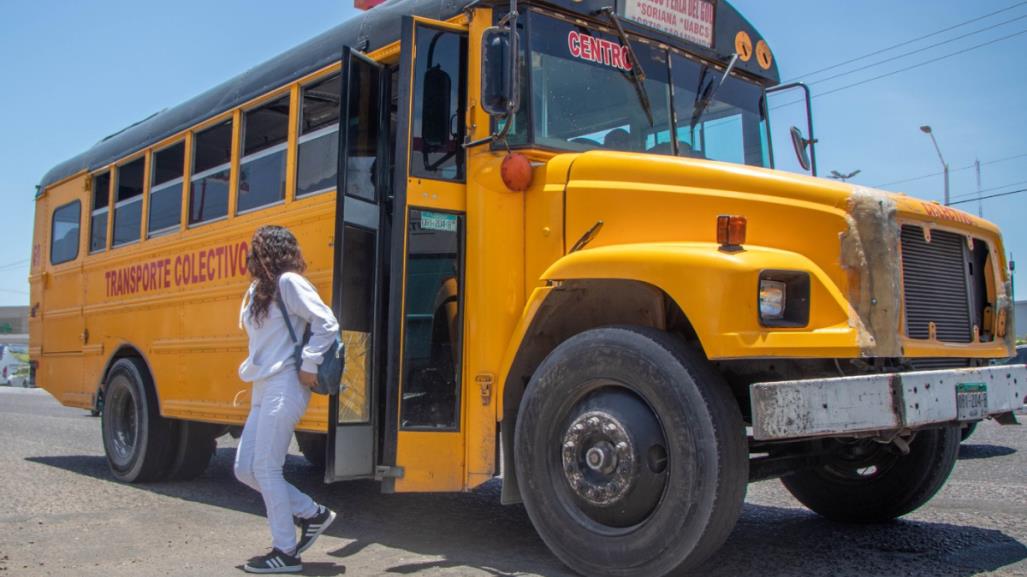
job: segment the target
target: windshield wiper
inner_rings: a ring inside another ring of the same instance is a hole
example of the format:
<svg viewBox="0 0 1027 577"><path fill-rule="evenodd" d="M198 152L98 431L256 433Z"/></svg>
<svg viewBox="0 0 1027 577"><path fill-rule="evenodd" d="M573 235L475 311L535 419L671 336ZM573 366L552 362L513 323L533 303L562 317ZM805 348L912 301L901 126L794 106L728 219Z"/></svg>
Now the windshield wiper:
<svg viewBox="0 0 1027 577"><path fill-rule="evenodd" d="M630 73L635 86L641 104L651 127L655 126L650 100L644 84L646 77L645 73L640 61L636 55L618 18L612 7L604 7L600 11L608 16L616 29L622 46L626 47L630 55L632 65Z"/></svg>
<svg viewBox="0 0 1027 577"><path fill-rule="evenodd" d="M715 85L712 80L704 87L702 86L706 76L709 67L704 68L702 76L699 83L700 89L696 96L696 100L692 112L690 126L692 130L698 125L713 99L725 82L738 61L739 56L735 52L719 83Z"/></svg>

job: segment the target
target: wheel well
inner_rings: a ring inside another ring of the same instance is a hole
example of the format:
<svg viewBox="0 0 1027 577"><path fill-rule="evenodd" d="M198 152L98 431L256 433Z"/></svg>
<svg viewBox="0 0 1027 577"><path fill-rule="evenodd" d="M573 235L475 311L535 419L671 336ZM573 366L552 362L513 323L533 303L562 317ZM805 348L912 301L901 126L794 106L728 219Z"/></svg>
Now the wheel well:
<svg viewBox="0 0 1027 577"><path fill-rule="evenodd" d="M503 394L504 413L500 429L503 452L503 482L502 503L520 503L520 494L514 470L513 443L519 406L528 383L537 368L553 349L566 340L582 332L603 326L618 325L645 326L675 334L700 350L701 345L693 328L678 304L660 288L640 281L609 279L564 281L554 288L539 308L530 327L525 333L504 385Z"/></svg>
<svg viewBox="0 0 1027 577"><path fill-rule="evenodd" d="M117 361L124 358L135 358L141 360L153 386L159 410L160 404L160 400L159 395L156 395L156 386L151 366L147 358L134 346L130 344L124 344L119 346L112 356L106 362L103 370L101 379L97 386L97 390L94 400L94 409L98 411L102 410L104 396L111 370Z"/></svg>

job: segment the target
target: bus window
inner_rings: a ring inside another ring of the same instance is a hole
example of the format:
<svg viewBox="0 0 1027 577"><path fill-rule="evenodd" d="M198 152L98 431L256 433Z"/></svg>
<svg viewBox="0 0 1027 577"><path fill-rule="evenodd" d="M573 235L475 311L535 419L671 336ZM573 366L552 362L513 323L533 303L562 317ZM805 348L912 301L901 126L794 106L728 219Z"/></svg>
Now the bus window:
<svg viewBox="0 0 1027 577"><path fill-rule="evenodd" d="M405 296L405 336L403 348L403 373L401 411L401 420L403 428L456 429L458 422L461 312L459 302L461 256L460 251L461 217L456 214L411 210L409 224L407 273Z"/></svg>
<svg viewBox="0 0 1027 577"><path fill-rule="evenodd" d="M446 180L464 180L465 156L462 141L464 133L464 104L466 92L466 62L467 44L466 37L456 32L427 30L417 36L413 112L413 139L410 159L412 176ZM429 87L429 97L435 99L448 99L448 110L441 115L424 114L425 85ZM442 123L433 130L424 130L431 123ZM449 90L444 90L447 82Z"/></svg>
<svg viewBox="0 0 1027 577"><path fill-rule="evenodd" d="M667 51L632 37L631 46L646 75L645 85L653 120L651 124L636 87L631 63L617 36L532 12L530 16L530 78L532 98L521 106L532 106L533 135L536 143L550 148L579 151L597 148L635 152L673 153L669 138L671 127L670 104L670 84Z"/></svg>
<svg viewBox="0 0 1027 577"><path fill-rule="evenodd" d="M672 60L674 91L674 105L678 122L676 131L679 144L679 155L706 158L714 160L759 166L767 166L767 160L763 116L760 110L761 88L755 84L741 80L733 76L726 80L695 126L691 126L692 111L695 107L697 89L709 83L720 83L722 74L674 53Z"/></svg>
<svg viewBox="0 0 1027 577"><path fill-rule="evenodd" d="M339 111L341 92L341 75L334 75L326 79L303 88L302 94L299 133L297 183L296 193L297 197L326 191L335 188L338 159L338 147Z"/></svg>
<svg viewBox="0 0 1027 577"><path fill-rule="evenodd" d="M109 196L110 192L110 172L103 172L92 177L92 205L90 227L90 253L104 250L106 246Z"/></svg>
<svg viewBox="0 0 1027 577"><path fill-rule="evenodd" d="M243 212L284 200L285 192L285 168L289 113L289 97L285 96L268 104L245 112L243 128L244 133L242 158L240 162L237 212Z"/></svg>
<svg viewBox="0 0 1027 577"><path fill-rule="evenodd" d="M365 67L353 63L349 71L350 83L346 129L347 135L345 194L373 201L376 197L374 171L378 160L379 126L381 115L380 75L377 69Z"/></svg>
<svg viewBox="0 0 1027 577"><path fill-rule="evenodd" d="M139 240L141 228L141 219L145 161L143 156L135 160L119 167L117 171L117 184L114 209L114 223L113 246L118 246Z"/></svg>
<svg viewBox="0 0 1027 577"><path fill-rule="evenodd" d="M370 420L371 382L373 371L374 291L375 283L376 233L346 224L344 230L345 264L340 281L342 287L342 302L341 327L343 339L347 346L347 363L343 379L347 387L339 398L338 423L364 423Z"/></svg>
<svg viewBox="0 0 1027 577"><path fill-rule="evenodd" d="M55 210L52 217L50 258L51 264L56 265L76 259L79 251L79 235L81 208L81 202L77 200L59 207Z"/></svg>
<svg viewBox="0 0 1027 577"><path fill-rule="evenodd" d="M231 162L232 130L232 121L229 120L196 134L194 141L194 156L189 205L189 225L196 224L227 216L229 183Z"/></svg>
<svg viewBox="0 0 1027 577"><path fill-rule="evenodd" d="M153 153L151 171L152 175L151 182L148 224L149 237L155 236L176 230L180 226L181 214L181 203L184 169L184 142L181 142Z"/></svg>

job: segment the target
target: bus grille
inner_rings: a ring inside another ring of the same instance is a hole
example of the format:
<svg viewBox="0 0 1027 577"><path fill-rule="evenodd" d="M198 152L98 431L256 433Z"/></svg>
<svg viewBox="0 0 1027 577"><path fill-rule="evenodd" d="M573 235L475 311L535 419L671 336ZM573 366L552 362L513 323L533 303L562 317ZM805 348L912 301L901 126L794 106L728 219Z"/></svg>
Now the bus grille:
<svg viewBox="0 0 1027 577"><path fill-rule="evenodd" d="M918 226L904 225L901 231L901 241L906 320L906 336L916 339L928 339L930 335L930 323L934 322L937 341L956 343L968 343L973 342L967 279L966 240L964 236L944 231L932 230L930 243L925 241L922 228Z"/></svg>

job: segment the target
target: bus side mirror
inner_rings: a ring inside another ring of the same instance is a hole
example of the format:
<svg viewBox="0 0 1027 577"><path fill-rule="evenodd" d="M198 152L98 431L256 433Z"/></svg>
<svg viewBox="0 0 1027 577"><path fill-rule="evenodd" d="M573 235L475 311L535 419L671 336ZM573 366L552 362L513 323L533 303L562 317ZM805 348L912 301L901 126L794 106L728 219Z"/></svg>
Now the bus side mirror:
<svg viewBox="0 0 1027 577"><path fill-rule="evenodd" d="M494 26L484 30L482 40L482 63L481 96L482 108L491 116L507 116L513 114L518 109L518 89L516 85L517 65L516 59L518 39L516 34L507 27Z"/></svg>
<svg viewBox="0 0 1027 577"><path fill-rule="evenodd" d="M450 103L452 83L450 75L438 65L434 65L425 72L421 97L423 105L421 127L421 137L426 151L442 149L452 138L450 130L451 123L450 116L451 112Z"/></svg>
<svg viewBox="0 0 1027 577"><path fill-rule="evenodd" d="M799 163L804 170L809 171L811 168L811 161L808 154L808 150L811 140L806 139L799 128L793 126L790 130L793 147Z"/></svg>

